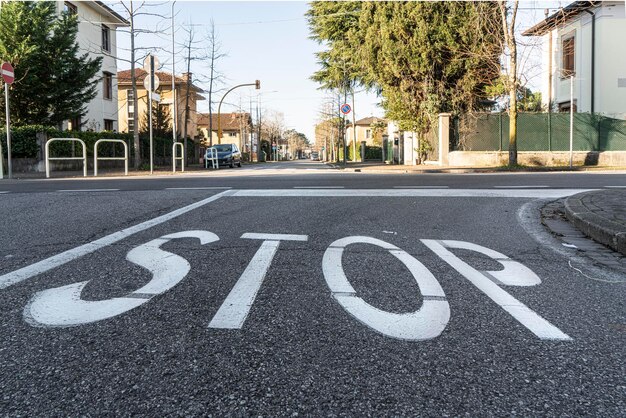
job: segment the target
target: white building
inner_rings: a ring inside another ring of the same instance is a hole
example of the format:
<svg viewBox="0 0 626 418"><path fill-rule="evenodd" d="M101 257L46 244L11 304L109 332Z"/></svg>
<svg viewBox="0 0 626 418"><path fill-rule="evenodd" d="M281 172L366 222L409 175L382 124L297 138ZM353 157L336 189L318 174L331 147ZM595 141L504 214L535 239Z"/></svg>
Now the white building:
<svg viewBox="0 0 626 418"><path fill-rule="evenodd" d="M574 76L573 98L575 112L596 112L619 118L626 119L626 21L624 1L575 1L524 32L524 36L543 36L543 52L544 78L542 82L542 101L545 106L552 102L552 109L556 111L569 111L570 103L570 76Z"/></svg>
<svg viewBox="0 0 626 418"><path fill-rule="evenodd" d="M78 18L78 29L77 40L81 53L88 53L91 58L103 57L100 73L97 77L100 79L96 96L87 106L87 114L80 120L68 121L64 128L73 129L82 124L82 130L104 131L102 130L118 131L117 68L117 59L116 28L129 26L129 22L100 1L57 1L57 10L59 14L64 11L77 14Z"/></svg>

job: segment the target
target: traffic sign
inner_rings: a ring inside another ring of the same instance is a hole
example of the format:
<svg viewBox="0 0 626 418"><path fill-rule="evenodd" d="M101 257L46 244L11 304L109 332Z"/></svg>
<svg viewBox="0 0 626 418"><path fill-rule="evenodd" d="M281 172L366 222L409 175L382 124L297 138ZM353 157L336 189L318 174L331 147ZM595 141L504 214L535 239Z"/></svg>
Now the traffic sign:
<svg viewBox="0 0 626 418"><path fill-rule="evenodd" d="M154 91L158 89L160 85L160 81L157 75L155 73L154 76L154 85L152 89L150 87L150 76L148 73L144 79L144 80L143 84L145 89L149 91Z"/></svg>
<svg viewBox="0 0 626 418"><path fill-rule="evenodd" d="M14 83L14 70L11 64L7 62L4 62L1 67L2 77L5 83L10 84Z"/></svg>
<svg viewBox="0 0 626 418"><path fill-rule="evenodd" d="M160 65L159 61L157 57L152 55L148 55L144 60L143 65L143 69L148 73L152 72L151 71L150 62L150 58L153 57L154 63L154 69L155 71L159 69L159 65Z"/></svg>
<svg viewBox="0 0 626 418"><path fill-rule="evenodd" d="M343 104L340 109L342 114L346 115L349 114L351 110L351 106L350 105L346 103L347 104Z"/></svg>

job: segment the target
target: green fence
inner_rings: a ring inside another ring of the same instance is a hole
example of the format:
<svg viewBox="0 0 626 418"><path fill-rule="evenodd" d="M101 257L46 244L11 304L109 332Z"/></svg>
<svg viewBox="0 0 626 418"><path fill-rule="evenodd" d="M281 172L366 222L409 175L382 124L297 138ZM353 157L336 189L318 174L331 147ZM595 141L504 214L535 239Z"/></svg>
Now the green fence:
<svg viewBox="0 0 626 418"><path fill-rule="evenodd" d="M453 149L465 151L508 151L508 141L509 119L507 114L468 114L458 117L453 124ZM570 123L570 113L518 113L517 144L518 151L569 151ZM574 115L573 151L626 151L626 120L616 119L597 114L578 113Z"/></svg>

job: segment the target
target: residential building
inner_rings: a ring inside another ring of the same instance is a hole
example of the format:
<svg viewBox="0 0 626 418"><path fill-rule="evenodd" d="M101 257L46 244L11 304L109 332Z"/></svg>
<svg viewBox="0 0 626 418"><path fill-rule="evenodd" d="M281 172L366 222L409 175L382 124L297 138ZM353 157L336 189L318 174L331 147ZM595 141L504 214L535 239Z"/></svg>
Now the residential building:
<svg viewBox="0 0 626 418"><path fill-rule="evenodd" d="M252 131L252 119L249 113L238 112L232 113L224 113L220 114L221 123L220 123L223 135L221 141L218 140L218 118L216 113L212 113L212 144L223 143L236 143L243 152L248 152L250 147L250 135ZM198 127L202 135L204 144L210 144L209 137L209 113L200 113L198 116Z"/></svg>
<svg viewBox="0 0 626 418"><path fill-rule="evenodd" d="M624 40L626 40L626 21L624 1L576 1L559 10L524 32L525 36L543 36L543 55L544 77L541 90L544 107L551 104L554 111L569 111L571 82L570 77L573 77L573 100L574 110L578 112L598 112L614 117L626 119L626 55L624 51Z"/></svg>
<svg viewBox="0 0 626 418"><path fill-rule="evenodd" d="M184 123L185 119L185 111L187 100L187 91L188 79L192 75L187 73L175 77L175 93L172 92L172 73L157 71L155 73L159 80L159 86L156 92L161 96L158 104L163 112L170 116L169 126L172 127L171 119L174 114L174 93L176 105L176 123L177 137L181 139L184 137L185 129ZM118 90L118 106L120 110L119 126L120 132L134 132L133 119L133 109L131 69L117 72ZM142 69L135 69L138 104L138 127L139 131L147 129L148 107L148 92L144 86L144 80L148 73ZM187 125L187 138L199 139L197 102L205 99L201 95L204 91L191 82L189 92L189 115Z"/></svg>
<svg viewBox="0 0 626 418"><path fill-rule="evenodd" d="M355 121L356 129L353 129L350 123L346 129L346 134L347 144L351 144L354 138L354 133L356 130L356 140L358 145L363 141L365 141L367 146L381 146L382 142L382 135L387 126L387 122L383 119L371 116Z"/></svg>
<svg viewBox="0 0 626 418"><path fill-rule="evenodd" d="M129 26L129 22L100 1L56 1L57 13L67 12L77 15L78 23L77 41L81 54L87 53L90 58L102 57L102 61L96 97L86 105L86 113L82 118L66 122L64 128L72 130L80 129L85 130L101 131L106 130L115 131L119 130L118 121L117 81L115 76L117 72L117 51L116 32L117 28Z"/></svg>

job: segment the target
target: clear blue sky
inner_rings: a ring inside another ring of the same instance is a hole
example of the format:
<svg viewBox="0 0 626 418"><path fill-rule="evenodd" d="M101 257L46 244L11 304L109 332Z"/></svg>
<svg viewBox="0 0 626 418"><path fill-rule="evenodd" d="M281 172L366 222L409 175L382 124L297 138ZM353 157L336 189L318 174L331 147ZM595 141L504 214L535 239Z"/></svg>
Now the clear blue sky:
<svg viewBox="0 0 626 418"><path fill-rule="evenodd" d="M262 107L283 113L286 127L305 133L310 140L314 141L314 129L325 94L309 78L318 67L314 53L323 48L314 41L309 39L309 28L304 15L308 8L308 2L230 1L226 2L210 1L176 1L175 6L176 42L183 43L187 35L184 28L193 25L197 39L201 39L205 34L211 19L215 22L218 39L226 56L216 65L226 78L223 88L260 79L262 83ZM164 35L140 34L137 43L139 47L163 47L154 51L164 66L161 70L171 72L171 36L170 21L152 16L138 16L135 23L138 28L149 29L162 28ZM543 7L563 6L569 2L551 1L529 1L521 3L519 30L543 19ZM378 100L374 95L362 93L357 95L355 110L357 119L373 115L382 116L382 110L377 105ZM247 112L250 106L250 97L257 98L253 88L243 88L230 93L223 111L236 111L240 103ZM171 16L171 3L149 3L142 11L160 14L167 17ZM118 56L128 59L129 35L118 30ZM176 73L180 74L186 70L182 46L176 46ZM191 69L196 77L206 72L206 66L194 61ZM107 2L116 10L125 15L119 3ZM119 69L126 69L130 67L129 63L119 60ZM200 111L208 111L208 102L200 103ZM147 54L148 50L139 50L139 55ZM537 87L537 83L531 81L531 87ZM540 51L532 54L540 58ZM135 0L135 7L142 3Z"/></svg>
<svg viewBox="0 0 626 418"><path fill-rule="evenodd" d="M215 22L218 39L226 56L216 65L226 78L223 87L262 80L261 97L262 109L283 112L286 126L305 133L310 140L314 141L314 126L319 117L318 112L326 96L309 78L318 67L314 53L323 47L309 38L309 29L304 15L308 8L308 2L238 2L176 1L175 6L176 43L184 42L187 35L183 28L193 25L198 40L206 34L211 18ZM138 28L162 28L167 34L161 36L142 34L138 36L138 47L153 47L162 46L165 50L154 51L163 65L162 71L171 72L171 35L169 21L150 16L138 16L135 23ZM253 88L244 88L233 91L227 98L223 111L234 111L241 102L245 111L249 111L251 95L255 106L257 93ZM372 115L382 115L382 110L375 106L378 100L374 95L358 94L356 102L356 117L360 118ZM118 34L118 56L128 59L129 36L121 30ZM154 3L141 11L171 16L171 4ZM176 73L181 74L185 70L184 52L181 46L176 46ZM206 66L194 61L191 68L195 76L206 72ZM120 69L127 69L131 65L121 60L118 65ZM200 103L200 111L208 111L208 102ZM121 12L123 8L111 3L114 9ZM139 55L146 54L146 50L140 50Z"/></svg>

